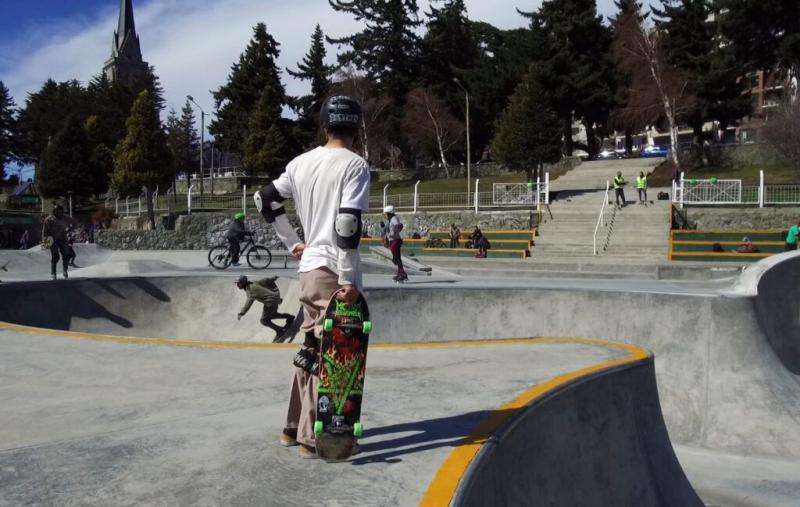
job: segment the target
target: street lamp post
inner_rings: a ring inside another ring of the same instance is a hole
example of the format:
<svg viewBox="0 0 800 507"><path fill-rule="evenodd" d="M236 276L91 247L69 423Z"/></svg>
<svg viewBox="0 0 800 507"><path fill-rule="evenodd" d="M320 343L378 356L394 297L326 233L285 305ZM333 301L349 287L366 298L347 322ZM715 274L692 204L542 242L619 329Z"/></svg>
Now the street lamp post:
<svg viewBox="0 0 800 507"><path fill-rule="evenodd" d="M454 77L453 82L463 90L465 94L466 106L466 133L467 155L467 193L469 198L470 188L470 182L471 158L469 112L470 110L469 94L466 88L462 84L458 78Z"/></svg>
<svg viewBox="0 0 800 507"><path fill-rule="evenodd" d="M203 192L204 182L203 184L204 176L204 158L203 154L204 144L204 119L205 113L201 106L195 101L191 95L187 95L187 99L195 105L201 112L201 134L200 157L200 202L202 207Z"/></svg>

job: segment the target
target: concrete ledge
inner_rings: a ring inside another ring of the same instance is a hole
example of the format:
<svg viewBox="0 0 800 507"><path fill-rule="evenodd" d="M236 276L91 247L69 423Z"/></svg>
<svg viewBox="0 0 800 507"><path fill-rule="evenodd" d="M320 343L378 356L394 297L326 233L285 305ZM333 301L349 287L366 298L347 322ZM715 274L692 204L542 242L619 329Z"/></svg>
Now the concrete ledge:
<svg viewBox="0 0 800 507"><path fill-rule="evenodd" d="M511 505L574 505L699 506L703 505L683 472L672 448L662 416L656 385L653 357L649 356L638 361L586 376L534 400L520 411L485 444L472 462L466 475L459 484L452 506Z"/></svg>

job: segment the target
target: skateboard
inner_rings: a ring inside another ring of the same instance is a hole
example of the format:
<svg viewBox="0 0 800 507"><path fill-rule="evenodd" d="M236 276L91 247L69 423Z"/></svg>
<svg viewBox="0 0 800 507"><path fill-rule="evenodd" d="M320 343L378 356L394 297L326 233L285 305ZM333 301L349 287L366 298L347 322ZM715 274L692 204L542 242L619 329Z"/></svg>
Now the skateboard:
<svg viewBox="0 0 800 507"><path fill-rule="evenodd" d="M372 329L367 303L361 294L354 305L348 305L336 299L335 294L327 306L323 323L323 333L320 348L319 386L317 396L317 418L314 425L317 454L326 461L341 461L349 458L356 444L356 439L362 436L363 430L360 418L369 335Z"/></svg>

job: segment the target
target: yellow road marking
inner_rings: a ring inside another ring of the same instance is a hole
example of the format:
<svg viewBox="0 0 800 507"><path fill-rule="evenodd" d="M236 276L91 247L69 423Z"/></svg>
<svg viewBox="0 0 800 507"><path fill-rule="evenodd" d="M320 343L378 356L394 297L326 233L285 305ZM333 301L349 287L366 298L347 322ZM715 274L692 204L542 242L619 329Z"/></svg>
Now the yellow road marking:
<svg viewBox="0 0 800 507"><path fill-rule="evenodd" d="M431 482L420 504L424 507L440 507L449 505L464 474L480 448L497 429L515 412L537 399L583 377L622 365L635 363L650 357L650 353L639 347L602 340L588 340L589 343L601 344L617 348L621 348L629 352L629 356L588 367L556 377L531 388L497 409L479 424L464 441L469 443L464 443L454 449L447 458ZM583 339L563 339L567 341L585 342Z"/></svg>

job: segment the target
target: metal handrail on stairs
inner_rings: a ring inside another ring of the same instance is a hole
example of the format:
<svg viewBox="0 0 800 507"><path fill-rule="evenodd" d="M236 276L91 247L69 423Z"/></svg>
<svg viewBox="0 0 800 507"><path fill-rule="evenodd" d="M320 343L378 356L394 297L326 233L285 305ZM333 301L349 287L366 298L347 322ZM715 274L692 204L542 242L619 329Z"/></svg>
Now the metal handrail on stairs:
<svg viewBox="0 0 800 507"><path fill-rule="evenodd" d="M606 181L606 190L604 194L603 201L595 229L594 233L593 242L593 249L594 255L598 255L597 242L597 238L598 232L601 226L605 228L605 219L604 215L605 209L608 203L610 188L610 182Z"/></svg>

